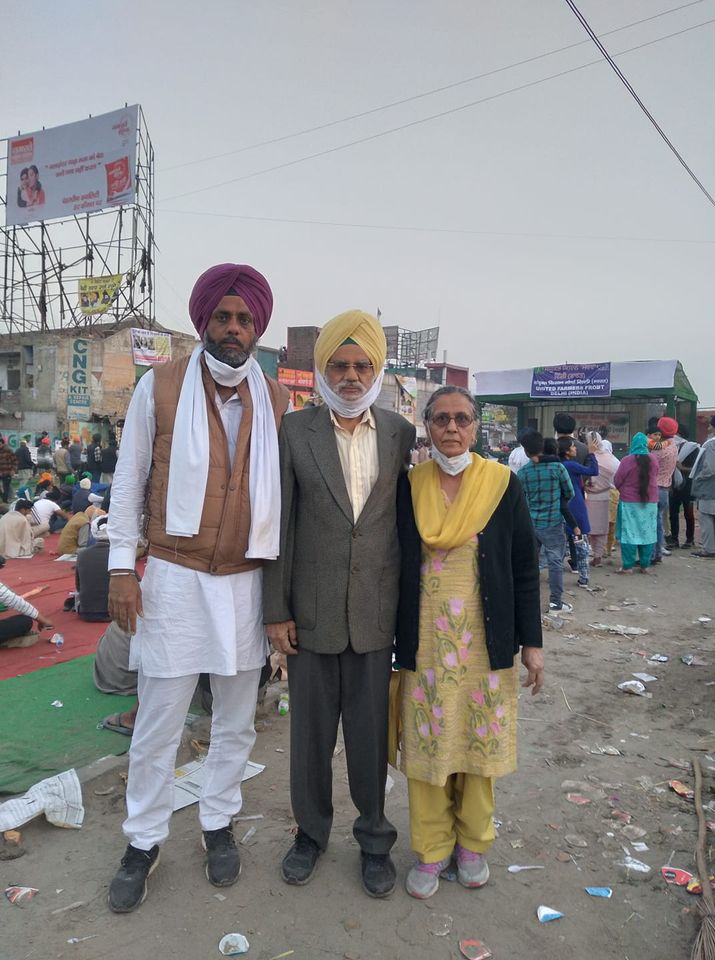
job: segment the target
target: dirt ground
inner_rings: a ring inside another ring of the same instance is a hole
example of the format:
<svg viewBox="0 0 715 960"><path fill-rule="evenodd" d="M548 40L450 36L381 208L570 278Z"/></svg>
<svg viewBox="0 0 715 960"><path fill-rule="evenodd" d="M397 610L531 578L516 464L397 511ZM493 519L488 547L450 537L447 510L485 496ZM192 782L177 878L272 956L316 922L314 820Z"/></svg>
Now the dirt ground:
<svg viewBox="0 0 715 960"><path fill-rule="evenodd" d="M386 810L400 832L394 855L401 883L389 901L373 901L360 886L358 850L350 832L354 813L347 790L344 751L334 758L335 820L331 843L309 887L287 887L279 877L279 863L293 837L288 782L288 718L277 715L274 688L261 715L254 759L266 765L265 772L246 784L244 814L263 814L263 820L238 822L237 837L255 824L257 833L241 848L243 871L237 886L218 892L204 876L196 806L177 813L145 904L133 915L113 916L106 903L107 886L125 848L121 830L126 759L83 785L86 817L81 831L65 831L37 821L23 829L25 856L0 865L1 884L28 884L41 892L23 908L0 902L0 954L1 960L174 958L196 960L219 956L217 944L224 933L240 930L251 941L248 956L260 960L289 956L295 960L380 960L390 958L437 960L458 957L461 938L484 940L497 960L597 958L601 960L688 957L695 928L695 896L664 882L659 871L665 863L694 872L696 821L693 803L678 797L667 785L672 777L693 785L693 775L669 762L715 753L715 563L694 559L684 551L674 553L649 576L622 577L608 564L592 572L593 594L576 588L575 578L565 575L575 615L545 634L547 685L541 696L522 695L519 711L520 755L519 772L498 782L496 817L503 822L490 855L491 880L483 890L471 891L444 880L434 898L421 903L407 896L402 881L411 864L405 779L396 771ZM621 878L617 864L625 847L653 868L651 877L634 883ZM616 685L642 670L659 678L647 685L652 699L622 693ZM637 854L613 810L628 812L649 849ZM648 635L631 637L599 633L588 626L597 622L647 628ZM564 918L545 925L535 914L540 903L558 909ZM581 806L567 801L565 781L581 782L570 789L592 800ZM589 898L584 886L611 886L612 899ZM540 865L544 870L508 874L509 864ZM669 656L665 664L646 663L641 651ZM685 665L680 659L689 653L706 660L707 666ZM707 778L705 802L714 801L713 779ZM591 752L602 746L616 747L618 756Z"/></svg>

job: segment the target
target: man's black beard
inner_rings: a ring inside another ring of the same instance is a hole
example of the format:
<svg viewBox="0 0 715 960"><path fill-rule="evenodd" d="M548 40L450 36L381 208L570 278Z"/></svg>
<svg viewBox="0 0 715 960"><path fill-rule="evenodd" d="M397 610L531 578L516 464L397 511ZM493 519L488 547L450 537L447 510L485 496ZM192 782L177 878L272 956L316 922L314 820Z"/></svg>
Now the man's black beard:
<svg viewBox="0 0 715 960"><path fill-rule="evenodd" d="M206 352L219 361L233 368L237 368L244 365L251 355L255 346L255 340L248 351L230 349L205 337L204 341L204 345Z"/></svg>

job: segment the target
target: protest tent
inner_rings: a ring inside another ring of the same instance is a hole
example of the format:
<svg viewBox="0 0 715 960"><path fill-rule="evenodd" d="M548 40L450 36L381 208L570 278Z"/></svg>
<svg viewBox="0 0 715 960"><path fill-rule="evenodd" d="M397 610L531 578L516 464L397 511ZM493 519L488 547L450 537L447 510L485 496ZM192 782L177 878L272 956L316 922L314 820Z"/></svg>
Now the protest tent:
<svg viewBox="0 0 715 960"><path fill-rule="evenodd" d="M553 435L553 415L560 412L573 414L578 428L597 429L606 425L615 453L626 453L632 434L644 430L650 417L668 415L687 426L691 436L695 436L697 397L680 362L676 360L641 360L635 361L574 364L495 371L477 371L474 375L476 400L480 405L491 404L517 408L517 428L532 427L547 436Z"/></svg>

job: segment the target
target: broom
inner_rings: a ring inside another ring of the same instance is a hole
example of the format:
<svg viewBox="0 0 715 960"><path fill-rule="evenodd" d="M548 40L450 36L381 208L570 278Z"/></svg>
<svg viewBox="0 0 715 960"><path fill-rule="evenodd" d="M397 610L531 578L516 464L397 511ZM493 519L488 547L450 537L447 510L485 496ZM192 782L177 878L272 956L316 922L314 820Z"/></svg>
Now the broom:
<svg viewBox="0 0 715 960"><path fill-rule="evenodd" d="M698 874L701 879L702 889L702 901L698 904L701 915L701 922L699 930L694 942L691 954L691 960L715 960L715 906L705 856L706 825L702 802L702 789L703 777L699 758L695 757L693 762L695 777L695 793L694 800L699 824L696 852L696 861Z"/></svg>

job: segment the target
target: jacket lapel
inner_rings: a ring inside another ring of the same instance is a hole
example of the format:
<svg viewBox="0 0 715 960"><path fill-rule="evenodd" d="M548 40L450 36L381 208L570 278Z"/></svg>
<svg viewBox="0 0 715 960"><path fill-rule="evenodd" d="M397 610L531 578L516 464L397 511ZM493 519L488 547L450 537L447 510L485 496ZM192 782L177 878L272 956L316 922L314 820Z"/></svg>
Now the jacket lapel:
<svg viewBox="0 0 715 960"><path fill-rule="evenodd" d="M319 407L310 427L311 433L308 441L317 466L331 494L350 522L354 523L353 510L349 497L339 457L334 433L334 429L327 406Z"/></svg>

